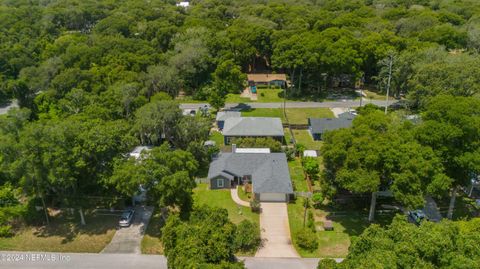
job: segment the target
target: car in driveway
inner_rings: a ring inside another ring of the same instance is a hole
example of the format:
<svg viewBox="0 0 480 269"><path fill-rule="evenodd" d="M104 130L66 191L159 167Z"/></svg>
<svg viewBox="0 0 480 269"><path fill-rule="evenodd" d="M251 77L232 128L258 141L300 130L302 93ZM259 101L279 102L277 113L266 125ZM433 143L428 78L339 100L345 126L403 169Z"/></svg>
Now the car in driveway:
<svg viewBox="0 0 480 269"><path fill-rule="evenodd" d="M419 224L424 220L428 220L427 216L426 215L423 210L415 210L411 211L407 211L409 212L407 213L409 222L413 223L417 225L421 225Z"/></svg>
<svg viewBox="0 0 480 269"><path fill-rule="evenodd" d="M133 221L135 213L135 210L131 209L127 210L125 210L122 214L119 221L119 226L122 227L129 227Z"/></svg>

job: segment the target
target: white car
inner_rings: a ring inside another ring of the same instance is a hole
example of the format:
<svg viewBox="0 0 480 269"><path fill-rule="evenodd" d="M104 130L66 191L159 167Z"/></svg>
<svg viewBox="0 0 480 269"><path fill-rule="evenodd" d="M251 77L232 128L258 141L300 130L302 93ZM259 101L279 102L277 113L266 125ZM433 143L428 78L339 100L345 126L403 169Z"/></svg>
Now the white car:
<svg viewBox="0 0 480 269"><path fill-rule="evenodd" d="M132 210L127 210L123 212L120 218L119 222L119 226L122 227L126 227L130 226L133 221L135 213L135 210L131 209Z"/></svg>

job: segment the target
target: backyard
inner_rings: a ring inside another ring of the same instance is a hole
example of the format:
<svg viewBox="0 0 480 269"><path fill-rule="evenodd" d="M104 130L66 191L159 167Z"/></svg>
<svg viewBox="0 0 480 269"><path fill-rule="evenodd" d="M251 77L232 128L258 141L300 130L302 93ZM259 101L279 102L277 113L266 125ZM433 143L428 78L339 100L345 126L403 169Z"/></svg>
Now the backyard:
<svg viewBox="0 0 480 269"><path fill-rule="evenodd" d="M286 111L290 124L308 124L308 118L333 118L334 116L332 112L327 108L287 108ZM250 109L242 112L242 117L278 117L282 119L282 122L286 122L283 111L283 108L260 108L256 109Z"/></svg>
<svg viewBox="0 0 480 269"><path fill-rule="evenodd" d="M15 236L7 238L0 238L0 250L19 251L36 251L59 252L84 252L99 253L110 241L115 233L118 221L118 216L104 216L85 214L86 226L81 226L77 216L68 216L60 215L55 217L51 217L51 222L49 226L33 227L23 227Z"/></svg>
<svg viewBox="0 0 480 269"><path fill-rule="evenodd" d="M314 141L308 130L302 130L294 129L292 130L293 132L295 137L296 143L304 145L307 150L320 150L323 143L322 141Z"/></svg>

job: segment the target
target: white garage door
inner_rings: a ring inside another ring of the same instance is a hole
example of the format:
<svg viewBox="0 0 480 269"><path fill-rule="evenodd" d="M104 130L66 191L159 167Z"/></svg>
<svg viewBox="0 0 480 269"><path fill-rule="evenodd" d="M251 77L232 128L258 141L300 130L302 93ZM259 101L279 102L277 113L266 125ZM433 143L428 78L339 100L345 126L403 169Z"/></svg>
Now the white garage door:
<svg viewBox="0 0 480 269"><path fill-rule="evenodd" d="M261 193L260 196L260 201L263 202L285 202L286 200L286 194L282 193Z"/></svg>

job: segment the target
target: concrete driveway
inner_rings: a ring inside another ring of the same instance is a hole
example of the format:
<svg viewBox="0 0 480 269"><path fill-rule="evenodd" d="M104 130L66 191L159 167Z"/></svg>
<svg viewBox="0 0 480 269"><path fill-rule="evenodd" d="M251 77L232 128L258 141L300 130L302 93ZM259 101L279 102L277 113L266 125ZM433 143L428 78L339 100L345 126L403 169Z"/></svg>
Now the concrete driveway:
<svg viewBox="0 0 480 269"><path fill-rule="evenodd" d="M119 228L116 232L110 243L102 250L102 253L108 253L141 254L141 242L151 216L153 211L153 207L140 206L135 208L135 217L133 222L129 227Z"/></svg>
<svg viewBox="0 0 480 269"><path fill-rule="evenodd" d="M286 203L261 203L262 211L260 215L260 226L263 245L256 253L255 257L281 257L285 258L294 257L300 257L292 245L293 244L290 235L290 231L288 218L287 205Z"/></svg>

